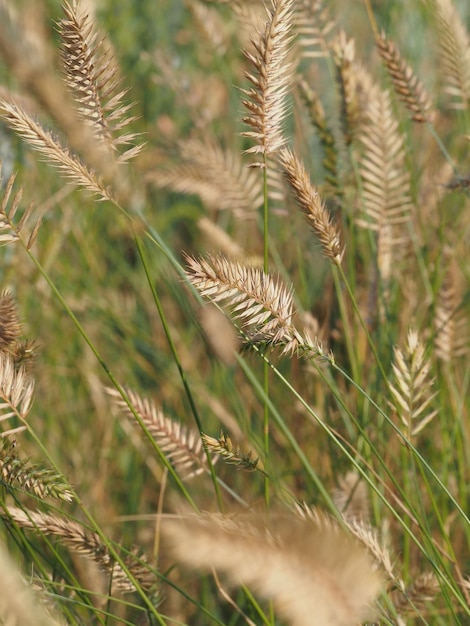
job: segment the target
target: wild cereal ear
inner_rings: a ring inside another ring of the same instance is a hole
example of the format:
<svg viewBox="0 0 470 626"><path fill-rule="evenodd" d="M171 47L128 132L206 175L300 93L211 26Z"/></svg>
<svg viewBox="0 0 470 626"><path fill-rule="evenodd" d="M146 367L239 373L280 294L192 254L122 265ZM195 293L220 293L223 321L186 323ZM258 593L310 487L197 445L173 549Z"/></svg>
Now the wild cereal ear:
<svg viewBox="0 0 470 626"><path fill-rule="evenodd" d="M294 152L288 149L283 149L280 154L280 162L284 170L285 176L299 206L320 242L324 256L328 258L337 265L341 264L344 253L344 248L341 243L340 235L336 226L332 221L327 210L318 193L311 184L310 179L304 166Z"/></svg>
<svg viewBox="0 0 470 626"><path fill-rule="evenodd" d="M250 89L242 89L242 93L248 98L242 102L250 114L242 120L253 129L242 134L254 140L255 145L247 150L248 153L262 154L264 158L278 151L285 142L282 130L282 123L286 114L286 96L291 80L292 66L287 61L288 50L292 39L291 34L294 4L293 0L272 0L271 6L267 8L268 17L263 32L257 32L252 40L253 50L244 52L253 72L246 72L246 76L252 85Z"/></svg>
<svg viewBox="0 0 470 626"><path fill-rule="evenodd" d="M262 183L260 177L246 166L239 152L221 145L216 140L205 133L202 139L192 137L177 143L174 162L167 160L168 164L148 174L148 180L161 188L167 187L181 193L198 195L208 209L232 211L236 218L254 219L263 200Z"/></svg>
<svg viewBox="0 0 470 626"><path fill-rule="evenodd" d="M172 464L182 480L188 480L207 471L207 457L203 447L201 435L197 430L165 416L162 411L156 408L152 401L143 398L128 388L126 392L133 407L145 427L161 451ZM122 398L118 391L113 388L106 388L107 392L113 397L116 405L135 426L140 426L133 412Z"/></svg>
<svg viewBox="0 0 470 626"><path fill-rule="evenodd" d="M137 137L136 133L122 133L123 129L133 122L137 117L127 115L132 105L123 105L122 100L129 90L120 88L119 68L110 45L103 36L99 35L92 20L78 2L64 2L63 9L65 16L59 23L59 33L62 40L61 57L66 81L72 92L79 116L90 126L96 138L108 149L115 152L117 160L122 162L134 157L141 151L143 145L137 145L121 154L117 154L120 147L134 142Z"/></svg>
<svg viewBox="0 0 470 626"><path fill-rule="evenodd" d="M451 98L451 108L462 110L468 110L470 98L470 39L469 34L460 16L451 0L429 0L428 4L434 14L437 24L438 39L441 52L440 59L442 66L442 74L445 85L445 91Z"/></svg>
<svg viewBox="0 0 470 626"><path fill-rule="evenodd" d="M22 529L30 529L42 535L55 537L72 552L83 556L93 561L105 572L109 574L110 580L116 589L126 592L135 591L137 586L148 592L155 586L156 582L145 563L145 558L140 558L131 554L123 559L124 568L114 559L98 534L87 529L83 525L68 518L16 507L10 506L4 510L3 519L12 521Z"/></svg>
<svg viewBox="0 0 470 626"><path fill-rule="evenodd" d="M411 112L413 121L421 123L432 121L434 114L432 111L432 104L428 95L423 85L407 62L403 59L396 45L383 33L376 35L376 46L383 61L386 69L392 81L395 92L405 105L407 109Z"/></svg>
<svg viewBox="0 0 470 626"><path fill-rule="evenodd" d="M11 128L30 145L41 154L65 176L70 180L95 194L103 200L112 198L110 191L96 173L90 169L75 155L67 148L63 147L60 143L51 133L46 130L27 113L18 106L4 101L0 101L0 113Z"/></svg>
<svg viewBox="0 0 470 626"><path fill-rule="evenodd" d="M404 255L409 239L408 225L413 207L411 197L411 178L405 162L405 138L394 113L389 92L374 87L369 95L369 105L367 111L366 121L358 138L363 145L364 149L360 160L359 169L362 185L362 192L359 199L359 218L357 222L361 227L369 229L377 233L377 265L385 288L395 262Z"/></svg>
<svg viewBox="0 0 470 626"><path fill-rule="evenodd" d="M227 575L232 584L249 586L266 599L272 600L279 613L292 626L310 626L315 623L324 626L347 626L361 622L371 615L371 604L379 593L382 584L381 577L372 564L365 549L348 536L331 520L300 519L294 515L285 515L248 513L231 516L208 514L200 516L189 515L180 520L164 520L162 528L170 549L178 560L189 567L204 571L214 570Z"/></svg>

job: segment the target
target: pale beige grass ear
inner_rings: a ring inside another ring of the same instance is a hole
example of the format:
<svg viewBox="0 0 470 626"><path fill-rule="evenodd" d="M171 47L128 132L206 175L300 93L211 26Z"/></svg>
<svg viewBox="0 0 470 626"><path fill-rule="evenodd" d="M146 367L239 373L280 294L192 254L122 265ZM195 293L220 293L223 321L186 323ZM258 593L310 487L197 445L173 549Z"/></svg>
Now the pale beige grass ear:
<svg viewBox="0 0 470 626"><path fill-rule="evenodd" d="M186 272L188 279L201 295L213 302L230 310L232 320L237 321L241 326L240 331L247 347L255 345L272 348L278 347L282 348L281 354L292 355L296 352L307 358L314 358L325 356L320 342L315 338L311 338L306 331L302 335L293 324L294 311L292 290L283 285L281 280L272 276L258 268L249 267L228 259L222 255L199 258L186 257L187 267Z"/></svg>
<svg viewBox="0 0 470 626"><path fill-rule="evenodd" d="M381 590L381 577L371 564L365 550L331 523L324 524L310 520L300 520L293 516L272 514L266 518L259 513L229 517L217 515L189 516L181 520L164 520L163 531L167 544L177 561L189 567L207 571L214 569L221 574L225 574L233 584L247 586L264 598L272 601L280 616L291 626L355 626L372 615L371 605Z"/></svg>
<svg viewBox="0 0 470 626"><path fill-rule="evenodd" d="M266 4L267 18L263 31L257 31L252 39L253 49L244 53L252 69L245 74L252 86L248 89L241 89L244 96L243 104L250 114L242 120L252 129L242 134L253 140L255 145L248 149L248 153L262 154L264 158L277 152L285 142L282 126L286 113L286 96L290 85L292 68L287 59L291 38L294 4L293 0L273 0Z"/></svg>
<svg viewBox="0 0 470 626"><path fill-rule="evenodd" d="M34 464L27 459L21 458L18 454L16 441L6 437L2 432L2 438L0 442L0 474L2 482L5 486L10 486L16 489L18 488L43 500L47 498L53 498L64 501L69 502L73 501L74 495L72 491L62 475L57 473L54 469ZM14 432L19 432L16 428Z"/></svg>
<svg viewBox="0 0 470 626"><path fill-rule="evenodd" d="M60 172L70 180L97 195L102 199L112 199L110 192L99 177L94 172L84 165L76 155L72 154L68 148L64 148L56 139L28 114L16 105L0 100L0 113L10 127L14 131L38 152L44 156L46 160L58 168Z"/></svg>
<svg viewBox="0 0 470 626"><path fill-rule="evenodd" d="M442 67L442 73L446 91L452 98L451 107L460 110L467 110L470 99L470 38L469 33L452 0L427 0L432 9L437 23L438 38L441 52L440 59Z"/></svg>
<svg viewBox="0 0 470 626"><path fill-rule="evenodd" d="M115 153L117 162L124 162L136 156L142 150L142 145L136 145L119 154L118 149L134 142L138 136L134 133L124 131L137 117L127 115L132 105L126 105L121 102L129 89L120 89L119 69L110 45L103 36L99 35L91 18L81 3L64 1L62 8L65 16L59 23L59 33L61 37L61 58L67 84L72 92L79 117L89 125L95 137L107 150Z"/></svg>
<svg viewBox="0 0 470 626"><path fill-rule="evenodd" d="M4 509L3 517L6 521L11 520L22 529L29 529L43 535L57 537L62 544L66 546L73 552L92 560L97 563L101 570L109 574L115 589L125 592L135 591L134 583L121 566L113 557L97 533L88 530L78 523L67 518L11 506ZM140 559L131 554L123 558L126 568L142 589L149 590L155 586L156 579L145 563L145 559Z"/></svg>
<svg viewBox="0 0 470 626"><path fill-rule="evenodd" d="M188 480L207 471L207 459L200 434L197 430L184 425L165 416L161 410L157 408L151 400L141 397L134 391L127 388L126 392L135 411L161 451L172 464L183 480ZM109 395L113 398L116 405L121 412L138 427L140 426L134 414L115 388L105 388Z"/></svg>
<svg viewBox="0 0 470 626"><path fill-rule="evenodd" d="M203 138L192 138L180 141L176 147L176 157L175 162L149 173L147 179L161 188L167 187L181 193L198 195L208 208L214 210L228 210L241 218L255 218L262 203L263 195L262 185L256 173L247 168L238 152L222 146L213 138L207 136Z"/></svg>
<svg viewBox="0 0 470 626"><path fill-rule="evenodd" d="M405 162L405 140L394 114L389 92L375 88L370 93L366 121L358 138L364 147L360 162L359 171L362 183L362 190L360 198L360 216L357 220L358 225L371 230L377 233L377 263L382 281L386 285L392 276L398 260L404 256L409 236L407 225L410 219L412 208L410 175Z"/></svg>
<svg viewBox="0 0 470 626"><path fill-rule="evenodd" d="M0 545L0 623L10 626L65 626L65 623L48 610L38 594L34 592L17 568L17 564L13 561L1 543Z"/></svg>
<svg viewBox="0 0 470 626"><path fill-rule="evenodd" d="M442 263L445 273L441 286L436 297L435 316L434 321L435 333L434 340L436 357L445 362L448 362L468 354L469 348L468 318L462 306L464 297L463 292L463 282L457 261L454 256L454 251L449 247L444 251Z"/></svg>
<svg viewBox="0 0 470 626"><path fill-rule="evenodd" d="M316 58L329 56L329 45L327 42L337 25L336 19L332 18L329 10L328 3L323 0L297 0L295 8L295 27L297 35L297 42L302 51L301 53L303 58Z"/></svg>
<svg viewBox="0 0 470 626"><path fill-rule="evenodd" d="M280 162L284 170L285 177L292 191L299 206L320 242L323 254L335 264L340 266L344 253L344 248L341 242L340 234L338 229L332 220L327 209L318 192L311 183L307 172L302 162L292 150L285 148L280 152Z"/></svg>
<svg viewBox="0 0 470 626"><path fill-rule="evenodd" d="M355 40L347 37L344 31L340 31L331 44L332 57L336 68L336 76L340 94L341 120L345 142L349 146L364 126L373 81L367 70L356 60Z"/></svg>
<svg viewBox="0 0 470 626"><path fill-rule="evenodd" d="M72 151L86 156L87 162L105 175L106 179L113 180L115 187L122 191L121 179L114 177L115 169L110 161L103 160L102 150L98 150L92 132L77 117L72 98L68 95L64 83L58 76L51 61L52 55L51 51L44 51L49 45L44 38L44 31L29 22L26 28L21 22L20 17L15 9L15 3L4 0L0 4L0 54L11 73L26 92L32 96L40 106L57 124L67 137L68 144L72 149L66 151L69 157ZM42 48L40 53L32 53L30 43L31 38ZM65 168L77 174L77 167L69 161ZM9 96L1 104L14 106ZM15 107L21 112L23 107ZM85 173L81 170L80 177ZM28 106L27 112L32 111ZM23 135L18 128L18 133Z"/></svg>
<svg viewBox="0 0 470 626"><path fill-rule="evenodd" d="M393 383L389 380L389 388L393 397L395 408L400 420L402 429L408 439L415 437L425 428L438 413L438 409L433 409L431 404L437 393L432 391L432 387L435 380L431 375L431 364L425 353L425 346L420 342L417 332L410 329L408 333L405 349L395 346L394 351L394 360L392 365L394 376Z"/></svg>
<svg viewBox="0 0 470 626"><path fill-rule="evenodd" d="M407 62L403 58L400 52L395 44L383 33L376 36L376 46L383 61L386 69L392 81L395 92L411 113L413 121L418 122L425 122L432 121L434 116L430 99L421 82Z"/></svg>

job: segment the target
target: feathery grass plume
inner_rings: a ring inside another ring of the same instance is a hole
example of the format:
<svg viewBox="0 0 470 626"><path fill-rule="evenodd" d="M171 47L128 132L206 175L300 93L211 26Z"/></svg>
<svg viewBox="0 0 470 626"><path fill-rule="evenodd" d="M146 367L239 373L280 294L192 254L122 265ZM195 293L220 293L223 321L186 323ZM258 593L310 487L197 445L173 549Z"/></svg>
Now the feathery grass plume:
<svg viewBox="0 0 470 626"><path fill-rule="evenodd" d="M310 179L302 162L290 149L284 148L280 154L280 161L284 171L286 179L295 196L297 203L307 219L319 241L324 255L337 265L341 264L344 253L344 248L341 244L340 235L318 193L311 184Z"/></svg>
<svg viewBox="0 0 470 626"><path fill-rule="evenodd" d="M22 529L30 529L44 535L52 535L58 537L61 543L72 551L96 562L101 569L110 576L116 590L127 592L135 591L135 586L119 564L113 558L97 533L92 532L84 528L81 524L66 518L35 511L8 506L1 515L6 520L11 520ZM126 567L141 587L147 591L153 588L156 583L155 577L146 565L144 559L138 557L131 554L123 559Z"/></svg>
<svg viewBox="0 0 470 626"><path fill-rule="evenodd" d="M73 497L73 493L69 486L64 480L63 476L59 474L50 468L46 468L33 464L27 459L21 459L16 452L16 442L8 438L4 437L0 442L0 476L3 483L13 487L18 487L43 499L50 497L68 502L72 501Z"/></svg>
<svg viewBox="0 0 470 626"><path fill-rule="evenodd" d="M0 543L0 622L6 626L66 626L65 622L54 615L45 605L39 593L35 593L18 569L18 561L11 558L4 546Z"/></svg>
<svg viewBox="0 0 470 626"><path fill-rule="evenodd" d="M12 295L9 291L4 291L0 296L0 352L12 356L17 370L23 364L26 369L26 374L30 373L33 360L37 346L35 341L31 340L21 340L22 328L15 301Z"/></svg>
<svg viewBox="0 0 470 626"><path fill-rule="evenodd" d="M292 292L286 289L281 283L259 269L246 267L235 261L231 261L220 255L198 260L187 256L187 276L192 285L205 297L216 303L230 307L233 320L240 320L244 330L242 334L248 341L248 345L259 344L266 344L271 347L283 346L282 354L292 354L297 351L308 357L324 356L322 348L318 341L312 340L306 333L303 337L292 324L293 306Z"/></svg>
<svg viewBox="0 0 470 626"><path fill-rule="evenodd" d="M423 430L437 414L437 410L430 410L430 405L438 392L430 392L435 379L430 376L431 365L429 360L425 358L425 348L419 340L417 332L413 330L408 331L407 342L404 353L397 345L394 349L394 361L392 365L394 374L394 383L389 382L389 387L394 399L394 404L406 436L410 440Z"/></svg>
<svg viewBox="0 0 470 626"><path fill-rule="evenodd" d="M383 32L377 36L375 42L379 53L384 63L386 69L391 79L395 91L400 99L405 105L412 115L412 120L416 122L425 122L432 121L433 117L432 106L430 99L420 80L409 65L403 58L394 42L392 41Z"/></svg>
<svg viewBox="0 0 470 626"><path fill-rule="evenodd" d="M38 151L46 160L56 167L65 177L95 194L101 199L112 199L111 193L95 173L87 168L78 158L65 148L47 131L38 123L16 105L0 100L0 114L11 128L15 132L34 149Z"/></svg>
<svg viewBox="0 0 470 626"><path fill-rule="evenodd" d="M419 575L410 585L407 585L405 589L399 589L392 594L392 600L398 613L407 617L420 616L425 612L431 602L435 601L440 591L440 584L433 572L427 572Z"/></svg>
<svg viewBox="0 0 470 626"><path fill-rule="evenodd" d="M293 0L270 0L270 6L265 6L268 16L263 32L256 30L257 39L252 39L253 51L243 51L253 69L252 73L247 71L246 76L252 85L249 89L241 89L245 97L243 104L250 114L241 120L254 129L241 134L254 140L256 144L248 149L247 153L262 154L264 158L277 152L285 142L282 130L282 123L286 115L286 95L290 84L292 67L287 58L289 47L292 40L291 33L293 18ZM264 161L258 164L263 166Z"/></svg>
<svg viewBox="0 0 470 626"><path fill-rule="evenodd" d="M302 56L305 58L318 58L327 57L329 47L327 43L327 39L331 34L332 30L336 27L336 21L331 17L329 9L325 4L324 0L298 0L295 6L295 18L297 38L298 43L302 48Z"/></svg>
<svg viewBox="0 0 470 626"><path fill-rule="evenodd" d="M32 406L34 387L34 379L29 375L25 366L16 367L14 359L11 355L0 352L0 423L15 416L24 422ZM12 431L1 432L2 437L17 431L17 428ZM19 430L24 430L21 426Z"/></svg>
<svg viewBox="0 0 470 626"><path fill-rule="evenodd" d="M206 42L210 54L214 53L219 56L225 55L229 44L225 25L216 11L211 7L197 0L186 0L186 3L191 13L193 19L193 23L195 27L201 35L201 39Z"/></svg>
<svg viewBox="0 0 470 626"><path fill-rule="evenodd" d="M201 436L207 448L214 453L220 455L227 463L238 466L237 468L249 471L260 471L264 473L262 469L258 467L259 458L255 458L252 451L245 453L242 452L238 444L234 445L230 437L221 431L220 437L217 439L205 434Z"/></svg>
<svg viewBox="0 0 470 626"><path fill-rule="evenodd" d="M369 499L366 484L356 471L351 471L338 479L338 487L334 490L332 498L336 506L345 518L361 520L365 522L369 520L370 513L369 508Z"/></svg>
<svg viewBox="0 0 470 626"><path fill-rule="evenodd" d="M378 232L377 253L378 267L383 281L387 282L391 275L393 264L390 259L397 260L404 249L404 244L407 240L406 224L409 220L412 207L410 175L405 165L405 155L404 138L400 132L398 123L394 116L389 93L375 88L369 102L367 114L368 124L364 126L359 138L364 147L359 169L362 182L361 209L363 216L357 220L359 226Z"/></svg>
<svg viewBox="0 0 470 626"><path fill-rule="evenodd" d="M301 520L293 516L271 514L268 523L263 515L251 513L228 518L219 515L189 516L180 520L165 520L162 529L171 551L177 560L192 568L208 571L212 568L221 573L225 573L233 584L248 586L263 597L272 601L280 616L292 626L310 626L315 623L324 626L354 626L371 615L371 604L381 589L381 577L371 564L364 550L337 528L310 520Z"/></svg>
<svg viewBox="0 0 470 626"><path fill-rule="evenodd" d="M110 48L104 50L104 39L99 39L93 21L77 0L63 2L62 8L65 16L59 23L59 32L62 41L61 58L65 74L65 79L74 96L80 118L86 121L101 144L109 150L117 152L119 148L136 140L136 134L121 132L137 118L127 116L132 105L123 105L122 100L129 89L119 90L118 67ZM129 149L118 157L118 161L122 162L134 157L142 150L142 144Z"/></svg>
<svg viewBox="0 0 470 626"><path fill-rule="evenodd" d="M127 388L126 392L133 407L137 413L162 452L173 465L183 480L188 480L207 471L207 460L204 450L201 436L199 432L166 417L150 400L142 398L136 393ZM109 395L114 398L116 406L133 422L137 424L135 417L116 389L112 388L106 388Z"/></svg>
<svg viewBox="0 0 470 626"><path fill-rule="evenodd" d="M461 278L456 261L450 248L447 248L444 252L443 264L445 269L444 279L436 297L435 316L434 320L435 334L434 340L436 357L445 362L449 362L467 354L469 345L468 324L468 319L462 307L462 291Z"/></svg>
<svg viewBox="0 0 470 626"><path fill-rule="evenodd" d="M4 291L0 296L0 352L7 353L11 353L19 340L22 333L22 327L17 310L15 301L12 295L9 291Z"/></svg>
<svg viewBox="0 0 470 626"><path fill-rule="evenodd" d="M460 16L451 0L429 0L429 5L432 9L437 23L438 39L441 52L440 59L442 66L443 78L446 84L445 91L452 97L451 107L455 109L468 110L470 95L470 39L469 34Z"/></svg>
<svg viewBox="0 0 470 626"><path fill-rule="evenodd" d="M34 204L31 203L28 208L24 211L20 219L16 223L14 220L22 199L22 188L19 188L13 195L13 191L16 178L16 174L12 174L6 183L5 190L0 207L0 245L6 245L20 240L24 234L24 227L31 217L34 210ZM23 243L29 251L36 239L42 221L40 217L31 229L27 240ZM2 183L1 172L1 163L0 166L0 188Z"/></svg>
<svg viewBox="0 0 470 626"><path fill-rule="evenodd" d="M16 178L16 174L12 174L7 181L0 206L0 243L2 245L18 241L19 237L16 232L12 232L11 223L21 202L23 192L22 188L18 189L12 197L12 194ZM2 186L3 180L0 175L0 187Z"/></svg>
<svg viewBox="0 0 470 626"><path fill-rule="evenodd" d="M202 139L193 138L179 142L177 149L177 160L174 164L148 174L148 180L161 187L168 187L175 191L187 194L197 194L208 208L219 210L229 210L241 218L254 217L262 202L263 196L262 184L254 172L250 171L242 161L238 152L219 146L216 141L206 137Z"/></svg>
<svg viewBox="0 0 470 626"><path fill-rule="evenodd" d="M325 155L322 160L322 164L326 171L325 180L331 187L331 192L338 196L342 194L339 183L338 176L338 152L336 144L336 140L327 121L324 109L318 96L310 87L305 79L300 79L297 84L301 96L306 106L311 122L317 131L319 139Z"/></svg>
<svg viewBox="0 0 470 626"><path fill-rule="evenodd" d="M347 39L345 32L341 31L331 44L332 55L336 70L336 77L340 92L341 110L341 121L345 143L349 146L364 124L370 91L373 83L369 73L355 60L355 39Z"/></svg>
<svg viewBox="0 0 470 626"><path fill-rule="evenodd" d="M113 180L113 188L118 190L124 199L127 189L123 184L122 174L116 175L115 161L111 159L103 159L103 152L88 126L79 119L72 99L67 91L64 81L59 78L54 68L52 52L45 37L45 29L41 30L30 23L26 25L19 19L18 12L8 10L10 4L4 0L0 5L0 53L14 78L39 104L42 110L51 117L67 138L69 158L71 153L83 155L90 167L88 169L100 172L106 180ZM20 101L12 104L9 97L0 101L0 110L2 104L9 103L30 115L31 109L17 106ZM83 169L83 164L65 164L65 169ZM64 150L59 145L54 149ZM33 39L33 50L30 44ZM79 178L85 173L81 171ZM23 10L22 14L29 13ZM34 48L39 47L39 51Z"/></svg>
<svg viewBox="0 0 470 626"><path fill-rule="evenodd" d="M377 530L365 522L356 518L351 518L345 517L344 521L350 531L353 535L367 550L381 571L383 571L387 579L391 584L393 588L404 591L406 587L404 582L395 572L395 564L388 548L380 540Z"/></svg>

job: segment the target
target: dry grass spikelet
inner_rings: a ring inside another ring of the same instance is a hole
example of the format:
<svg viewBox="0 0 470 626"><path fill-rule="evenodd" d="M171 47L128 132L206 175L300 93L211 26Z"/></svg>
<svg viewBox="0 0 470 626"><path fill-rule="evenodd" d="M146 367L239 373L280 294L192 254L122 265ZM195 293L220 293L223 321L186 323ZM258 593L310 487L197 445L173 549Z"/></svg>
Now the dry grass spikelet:
<svg viewBox="0 0 470 626"><path fill-rule="evenodd" d="M373 82L369 74L361 64L356 61L355 44L354 38L348 39L344 31L341 31L331 44L332 55L336 68L336 76L339 88L341 101L341 119L344 137L346 144L350 145L355 137L361 130L365 122L365 117L368 107L369 96L372 88Z"/></svg>
<svg viewBox="0 0 470 626"><path fill-rule="evenodd" d="M364 147L359 170L362 181L361 207L362 215L357 221L359 226L373 230L378 234L377 256L378 266L382 280L386 282L390 279L394 265L403 253L408 237L406 225L409 221L412 207L410 174L405 164L405 143L394 115L389 93L375 88L372 92L367 113L368 124L364 127L359 138Z"/></svg>
<svg viewBox="0 0 470 626"><path fill-rule="evenodd" d="M205 434L201 435L206 446L210 451L219 455L223 458L226 463L234 465L238 468L248 471L263 471L259 466L259 458L254 455L252 451L246 453L242 452L238 444L234 444L231 438L222 431L218 439Z"/></svg>
<svg viewBox="0 0 470 626"><path fill-rule="evenodd" d="M297 202L319 240L324 255L337 265L341 264L344 253L344 248L341 244L340 235L318 193L311 184L310 179L302 162L291 150L284 148L280 154L280 161L285 173L286 179L295 196Z"/></svg>
<svg viewBox="0 0 470 626"><path fill-rule="evenodd" d="M431 364L425 357L425 348L419 340L417 331L409 330L404 353L398 346L394 347L394 361L392 365L394 374L394 383L389 382L389 387L394 399L394 403L406 436L409 440L414 437L424 429L437 414L437 410L430 410L430 404L437 394L431 391L434 380L430 375Z"/></svg>
<svg viewBox="0 0 470 626"><path fill-rule="evenodd" d="M288 52L291 41L291 32L293 20L293 0L271 0L266 7L268 17L263 32L256 31L257 38L252 38L253 52L245 51L245 55L254 71L245 73L252 86L250 89L241 89L245 97L243 104L250 114L242 120L253 129L242 134L254 140L256 144L247 150L248 153L263 154L263 159L279 150L285 142L282 130L282 123L286 114L286 96L290 84L292 67L287 61Z"/></svg>
<svg viewBox="0 0 470 626"><path fill-rule="evenodd" d="M441 53L440 58L442 66L444 80L446 84L445 91L452 97L451 107L460 110L467 110L470 98L470 37L465 25L451 0L428 0L436 19Z"/></svg>
<svg viewBox="0 0 470 626"><path fill-rule="evenodd" d="M38 151L49 162L58 168L61 173L70 180L95 194L102 199L112 199L110 192L96 174L82 163L79 158L71 153L68 149L63 147L56 139L37 122L24 111L17 106L0 100L0 113L12 130L16 133L34 149Z"/></svg>
<svg viewBox="0 0 470 626"><path fill-rule="evenodd" d="M14 487L19 487L30 493L42 499L49 497L68 502L72 501L74 496L70 487L65 481L63 477L52 469L46 468L31 464L29 460L20 458L16 451L16 442L4 437L0 444L0 475L4 484Z"/></svg>
<svg viewBox="0 0 470 626"><path fill-rule="evenodd" d="M15 301L11 293L5 290L0 296L0 352L10 353L14 351L14 347L19 340L22 333L22 327L17 310Z"/></svg>
<svg viewBox="0 0 470 626"><path fill-rule="evenodd" d="M331 16L329 8L323 0L298 0L296 4L295 11L296 31L298 36L297 40L302 49L302 56L305 58L316 58L327 57L329 47L327 41L336 26L336 22Z"/></svg>
<svg viewBox="0 0 470 626"><path fill-rule="evenodd" d="M263 515L251 513L222 520L215 515L189 516L181 520L164 521L163 531L167 544L175 558L184 565L206 571L215 570L226 575L234 585L247 585L263 597L272 601L280 616L293 626L310 626L315 623L324 626L354 626L371 615L371 604L381 589L381 577L371 564L364 549L330 524L315 523L311 520L301 520L291 516L272 514L267 521Z"/></svg>
<svg viewBox="0 0 470 626"><path fill-rule="evenodd" d="M398 613L409 617L414 616L421 616L426 611L427 605L435 600L440 591L440 584L433 572L427 572L417 576L413 582L404 589L397 590L393 595L392 599Z"/></svg>
<svg viewBox="0 0 470 626"><path fill-rule="evenodd" d="M248 267L219 255L198 259L187 257L187 278L201 295L218 304L230 308L232 320L240 320L243 328L242 335L248 345L265 345L272 348L276 346L282 347L282 354L300 353L307 358L314 358L325 355L318 339L312 339L306 332L302 336L293 324L293 293L270 275L257 268Z"/></svg>
<svg viewBox="0 0 470 626"><path fill-rule="evenodd" d="M28 372L27 368L23 365L17 367L13 356L0 352L0 422L16 416L22 421L25 420L32 406L34 390L34 380ZM13 431L2 432L3 437Z"/></svg>
<svg viewBox="0 0 470 626"><path fill-rule="evenodd" d="M97 533L91 532L78 523L66 518L30 510L25 510L15 507L7 507L3 517L8 520L12 520L21 528L29 529L47 536L52 535L58 537L60 541L72 551L96 562L102 570L112 576L112 580L116 589L125 592L135 591L135 586L121 566L113 558ZM145 565L145 561L132 555L124 559L126 567L132 576L143 589L150 590L156 583L155 578Z"/></svg>
<svg viewBox="0 0 470 626"><path fill-rule="evenodd" d="M469 337L468 332L468 319L462 307L462 278L455 258L451 249L447 248L444 252L443 264L445 273L441 286L437 294L434 320L435 334L434 340L436 356L445 363L468 354Z"/></svg>
<svg viewBox="0 0 470 626"><path fill-rule="evenodd" d="M412 69L402 57L396 45L383 33L376 36L376 46L392 81L395 91L412 115L412 119L416 122L423 122L432 121L433 117L431 101L422 84Z"/></svg>
<svg viewBox="0 0 470 626"><path fill-rule="evenodd" d="M122 105L122 99L128 90L119 90L118 68L110 47L104 49L104 38L98 39L94 24L84 7L75 0L71 3L65 1L62 7L65 16L59 23L59 32L62 40L61 59L65 74L65 79L74 96L80 118L90 125L95 136L103 146L115 152L120 146L130 144L137 136L132 133L123 134L122 130L137 118L127 116L131 105ZM128 150L118 157L119 162L126 161L135 156L143 147L139 145Z"/></svg>
<svg viewBox="0 0 470 626"><path fill-rule="evenodd" d="M201 35L201 39L207 42L208 48L210 54L214 53L220 56L225 54L229 43L227 33L223 23L217 11L211 7L198 0L189 0L188 6L193 18L194 25Z"/></svg>
<svg viewBox="0 0 470 626"><path fill-rule="evenodd" d="M141 397L131 390L127 389L126 391L133 408L139 417L143 425L159 447L161 451L172 464L183 480L188 480L206 471L207 467L207 459L204 451L200 433L196 430L185 426L178 422L168 418L149 400ZM118 408L135 424L139 425L133 412L115 388L107 388L107 392L113 398Z"/></svg>
<svg viewBox="0 0 470 626"><path fill-rule="evenodd" d="M160 187L168 187L177 192L198 195L207 207L214 210L230 210L237 216L242 218L253 217L262 202L262 186L258 176L247 168L240 157L239 153L221 146L213 139L205 137L203 139L193 138L179 142L177 149L177 159L175 163L153 172L148 175L148 180Z"/></svg>
<svg viewBox="0 0 470 626"><path fill-rule="evenodd" d="M270 339L272 343L278 343L289 337L292 329L293 307L292 293L281 284L260 269L247 267L236 261L231 261L223 256L219 255L201 259L187 258L187 276L190 281L198 290L203 297L207 297L212 301L232 308L234 319L241 320L243 327L250 330L252 335L259 332L266 340Z"/></svg>
<svg viewBox="0 0 470 626"><path fill-rule="evenodd" d="M41 216L29 230L27 237L25 226L30 220L35 208L32 202L23 212L20 218L16 220L17 213L21 203L23 191L21 187L15 191L15 186L16 174L12 174L7 181L0 206L0 245L7 245L21 240L28 250L33 246L39 231L42 221ZM0 186L2 183L2 179L0 175ZM1 175L1 162L0 164L0 173Z"/></svg>
<svg viewBox="0 0 470 626"><path fill-rule="evenodd" d="M385 575L387 580L391 582L393 587L401 590L405 590L405 584L395 571L395 563L389 549L380 539L377 530L369 524L358 519L345 517L344 521L352 535L364 546L379 568Z"/></svg>

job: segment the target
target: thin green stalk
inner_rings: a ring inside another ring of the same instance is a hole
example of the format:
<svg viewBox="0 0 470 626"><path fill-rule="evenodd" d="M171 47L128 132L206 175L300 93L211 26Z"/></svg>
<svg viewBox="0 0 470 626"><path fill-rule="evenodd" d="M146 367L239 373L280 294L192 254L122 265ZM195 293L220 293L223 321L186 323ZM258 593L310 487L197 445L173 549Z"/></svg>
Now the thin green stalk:
<svg viewBox="0 0 470 626"><path fill-rule="evenodd" d="M276 375L303 406L316 422L329 436L357 470L366 482L377 495L399 524L410 537L417 547L430 563L440 580L452 593L463 609L470 615L470 610L463 598L458 595L456 590L442 573L421 542L404 520L382 493L377 488L367 473L357 462L354 457L329 427L316 413L281 373L278 369L271 364L264 355L261 355ZM338 512L321 482L314 472L309 463L283 419L270 403L271 413L277 424L297 454L307 472L314 480L334 515L338 518ZM424 466L452 500L453 498L432 469L410 443L405 442L416 452L416 456L420 459ZM240 356L239 363L243 370L259 393L264 392L248 366ZM380 413L388 420L403 439L401 432L371 398L370 400L374 407ZM362 391L359 386L345 373L338 366L334 366L337 371L342 373L358 390ZM459 505L455 504L466 520L465 514Z"/></svg>
<svg viewBox="0 0 470 626"><path fill-rule="evenodd" d="M203 434L202 424L185 372L183 368L174 342L171 333L161 302L154 284L151 278L149 269L140 239L135 235L134 240L136 244L138 253L153 297L172 356L179 373L184 389L190 405L193 416L200 434ZM219 510L223 512L223 505L220 490L211 456L205 444L204 449L210 473L214 487L218 504Z"/></svg>
<svg viewBox="0 0 470 626"><path fill-rule="evenodd" d="M263 268L265 273L269 273L269 211L268 192L267 169L267 160L266 153L264 153L263 182L263 195L264 199L263 210ZM263 363L263 382L264 396L266 399L263 403L263 438L264 460L265 466L269 467L269 451L270 447L269 434L269 408L267 400L269 397L269 367L265 360ZM268 509L270 500L269 485L269 479L267 475L264 478L264 496L266 509Z"/></svg>
<svg viewBox="0 0 470 626"><path fill-rule="evenodd" d="M367 339L369 345L381 374L384 380L386 381L387 377L379 356L375 345L372 339L366 324L363 318L353 292L350 286L346 276L340 264L337 268L333 268L334 272L338 271L343 282L347 290L351 303Z"/></svg>
<svg viewBox="0 0 470 626"><path fill-rule="evenodd" d="M161 459L168 468L170 473L190 505L197 511L197 507L174 469L163 454L138 414L133 407L124 389L120 384L106 363L102 358L95 346L88 336L85 330L63 297L61 293L37 259L25 246L26 252L60 303L63 307L75 326L77 330L88 346L113 385L120 394L122 398L143 430L154 449L159 455Z"/></svg>

